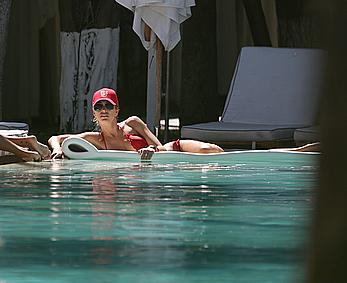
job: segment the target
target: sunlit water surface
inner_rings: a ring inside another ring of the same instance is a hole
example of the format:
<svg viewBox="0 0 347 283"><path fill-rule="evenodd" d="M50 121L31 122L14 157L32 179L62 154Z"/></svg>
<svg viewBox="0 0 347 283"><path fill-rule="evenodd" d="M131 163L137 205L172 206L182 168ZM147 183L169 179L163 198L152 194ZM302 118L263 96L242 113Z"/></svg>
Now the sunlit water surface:
<svg viewBox="0 0 347 283"><path fill-rule="evenodd" d="M312 207L312 199L317 169L317 157L297 155L293 158L268 159L263 157L220 164L177 164L125 163L63 160L63 161L6 165L0 167L1 180L0 191L0 283L19 282L181 282L274 282L300 282L303 276L306 244Z"/></svg>

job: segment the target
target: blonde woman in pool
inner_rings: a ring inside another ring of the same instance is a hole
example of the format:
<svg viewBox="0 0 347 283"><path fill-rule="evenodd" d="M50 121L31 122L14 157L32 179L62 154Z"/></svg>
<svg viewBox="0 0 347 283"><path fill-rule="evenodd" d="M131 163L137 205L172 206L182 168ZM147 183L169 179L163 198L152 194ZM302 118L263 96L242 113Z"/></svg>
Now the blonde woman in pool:
<svg viewBox="0 0 347 283"><path fill-rule="evenodd" d="M99 149L107 149L133 151L138 151L142 159L150 159L155 151L175 151L199 153L214 153L223 152L223 149L216 145L194 140L178 140L162 145L155 135L151 132L143 121L139 118L135 116L130 117L121 122L118 122L119 102L116 92L112 89L106 88L102 88L94 93L92 101L94 119L101 131L93 132L85 132L77 135L91 143ZM65 134L51 137L48 142L52 149L52 153L51 157L55 159L64 157L61 146L62 142L72 134Z"/></svg>

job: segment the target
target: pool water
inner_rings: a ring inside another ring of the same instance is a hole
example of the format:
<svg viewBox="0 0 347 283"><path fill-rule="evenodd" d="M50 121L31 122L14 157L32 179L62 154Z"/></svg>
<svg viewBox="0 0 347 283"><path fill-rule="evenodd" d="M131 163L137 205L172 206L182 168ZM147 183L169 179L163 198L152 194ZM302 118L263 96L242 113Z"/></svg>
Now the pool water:
<svg viewBox="0 0 347 283"><path fill-rule="evenodd" d="M312 207L312 198L317 169L317 157L308 155L296 155L288 159L270 160L262 156L243 161L205 164L183 163L175 164L127 163L63 160L52 162L14 164L1 166L0 205L0 282L126 282L263 282L299 282L303 275L306 244Z"/></svg>

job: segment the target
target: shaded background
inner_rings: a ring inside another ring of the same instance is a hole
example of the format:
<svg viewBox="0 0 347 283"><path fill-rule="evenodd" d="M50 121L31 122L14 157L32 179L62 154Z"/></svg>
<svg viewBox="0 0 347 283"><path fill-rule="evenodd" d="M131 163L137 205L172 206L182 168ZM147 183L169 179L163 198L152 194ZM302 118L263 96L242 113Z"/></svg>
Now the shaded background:
<svg viewBox="0 0 347 283"><path fill-rule="evenodd" d="M136 114L145 120L147 80L147 53L141 44L139 39L132 29L133 13L112 0L25 0L12 0L12 4L8 31L7 50L1 100L2 110L2 120L28 122L33 133L47 131L51 134L59 130L59 99L60 51L59 32L64 31L79 31L89 28L120 27L120 43L117 85L121 103L120 119ZM221 114L240 47L254 45L263 45L301 47L317 47L314 19L311 11L300 1L279 1L271 0L261 1L219 0L215 1L199 0L192 9L192 17L182 24L182 40L172 52L170 62L170 117L179 117L181 125L216 120Z"/></svg>
<svg viewBox="0 0 347 283"><path fill-rule="evenodd" d="M215 120L221 113L238 52L243 45L262 45L270 40L272 46L287 47L324 47L332 53L320 117L322 136L322 148L320 174L317 184L316 205L308 254L307 282L318 283L335 282L346 282L345 268L347 261L347 205L347 181L345 177L347 132L347 79L347 40L345 34L347 23L347 1L299 0L261 1L263 11L259 11L259 1L251 1L215 0L198 0L192 11L193 16L184 23L182 29L182 40L173 53L171 96L171 117L179 117L182 124L194 123ZM1 0L0 5L0 63L5 60L5 65L0 64L0 112L2 120L23 121L31 125L31 132L40 136L44 133L49 136L59 131L59 86L60 66L59 33L65 29L78 30L84 27L120 25L121 31L118 83L123 117L136 114L145 119L146 81L147 54L132 29L132 13L121 7L112 0L97 1L79 0L70 1L46 0ZM102 17L89 18L86 12L90 1L95 10L102 10ZM8 6L12 3L8 26ZM262 12L265 16L266 27L264 32Z"/></svg>

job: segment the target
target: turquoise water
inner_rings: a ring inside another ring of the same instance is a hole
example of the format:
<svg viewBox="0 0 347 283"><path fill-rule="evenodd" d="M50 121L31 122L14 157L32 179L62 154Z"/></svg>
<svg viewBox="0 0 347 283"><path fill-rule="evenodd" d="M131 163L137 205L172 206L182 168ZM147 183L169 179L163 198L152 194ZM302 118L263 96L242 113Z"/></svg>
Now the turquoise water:
<svg viewBox="0 0 347 283"><path fill-rule="evenodd" d="M299 282L303 275L304 255L312 207L312 189L316 177L317 163L315 156L295 155L288 158L281 157L268 159L263 156L221 164L177 164L125 163L63 160L63 161L6 165L0 167L1 180L0 193L0 282L147 282L275 282Z"/></svg>

